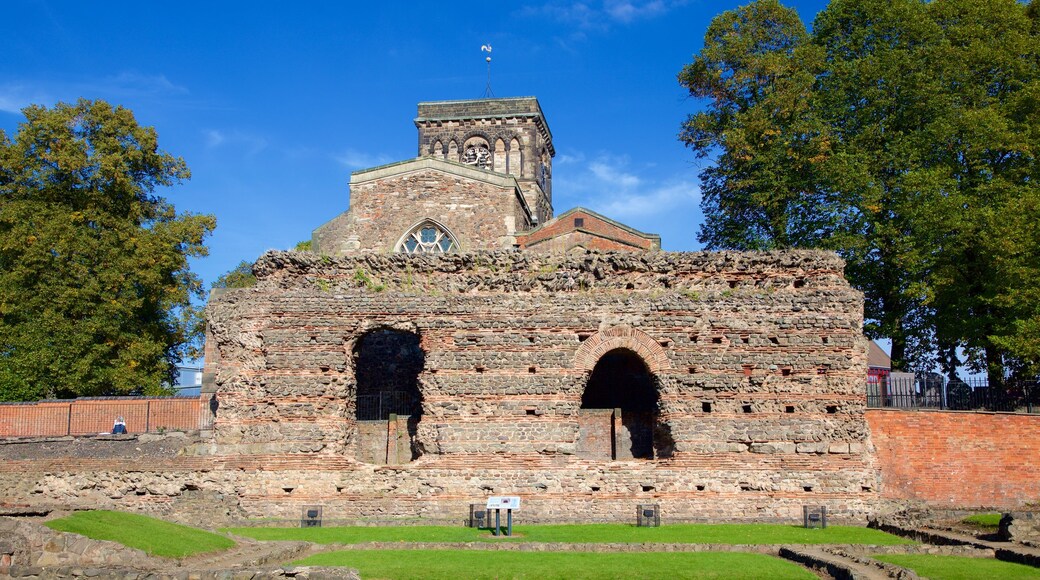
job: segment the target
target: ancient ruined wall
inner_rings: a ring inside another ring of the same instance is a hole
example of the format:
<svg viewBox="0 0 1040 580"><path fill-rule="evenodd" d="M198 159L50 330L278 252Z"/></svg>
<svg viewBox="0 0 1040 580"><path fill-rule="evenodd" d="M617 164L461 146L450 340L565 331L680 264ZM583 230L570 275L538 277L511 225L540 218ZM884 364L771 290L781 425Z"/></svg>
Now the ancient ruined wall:
<svg viewBox="0 0 1040 580"><path fill-rule="evenodd" d="M316 250L332 256L355 251L392 252L402 236L425 220L432 220L452 233L464 251L511 248L515 241L513 233L531 226L517 194L516 183L512 178L492 174L473 168L428 160L415 160L392 166L355 174L351 184L350 210L314 231Z"/></svg>
<svg viewBox="0 0 1040 580"><path fill-rule="evenodd" d="M905 411L870 409L867 414L882 475L882 494L886 498L919 500L935 507L1009 509L1040 501L1040 468L1034 460L1040 453L1040 416L948 411Z"/></svg>
<svg viewBox="0 0 1040 580"><path fill-rule="evenodd" d="M565 519L577 505L586 518L625 519L634 501L657 500L674 518L794 518L803 503L823 503L840 516L863 515L877 496L877 475L864 418L865 344L860 334L862 299L841 277L842 262L830 254L806 252L767 254L590 254L566 257L504 252L439 256L365 255L331 261L311 254L268 253L254 267L262 282L254 289L230 291L213 300L209 309L211 337L220 350L215 385L218 407L210 453L264 465L262 491L242 499L247 513L294 512L300 502L322 503L330 513L445 516L490 493L525 495L528 518ZM372 450L372 429L359 427L356 410L358 341L377 328L417 335L422 350L421 409L410 427L399 416ZM625 353L652 377L658 410L649 426L635 413L581 409L583 394L598 363L610 353ZM327 471L324 477L299 477L278 467L282 457L298 457L285 465ZM652 458L632 459L631 440L653 437ZM382 444L391 465L370 464ZM408 456L392 444L416 450L415 460L392 465Z"/></svg>

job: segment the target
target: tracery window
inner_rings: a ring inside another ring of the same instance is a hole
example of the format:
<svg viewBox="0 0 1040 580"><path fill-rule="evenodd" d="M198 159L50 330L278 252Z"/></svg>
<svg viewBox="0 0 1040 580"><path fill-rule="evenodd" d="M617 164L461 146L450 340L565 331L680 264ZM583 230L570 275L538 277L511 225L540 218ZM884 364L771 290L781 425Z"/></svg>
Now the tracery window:
<svg viewBox="0 0 1040 580"><path fill-rule="evenodd" d="M446 230L437 224L427 221L412 229L398 244L396 251L413 254L422 253L446 253L458 250L458 245L453 236Z"/></svg>
<svg viewBox="0 0 1040 580"><path fill-rule="evenodd" d="M466 148L462 157L462 162L466 164L474 165L483 169L492 169L492 156L487 145L480 143L479 144L471 145Z"/></svg>

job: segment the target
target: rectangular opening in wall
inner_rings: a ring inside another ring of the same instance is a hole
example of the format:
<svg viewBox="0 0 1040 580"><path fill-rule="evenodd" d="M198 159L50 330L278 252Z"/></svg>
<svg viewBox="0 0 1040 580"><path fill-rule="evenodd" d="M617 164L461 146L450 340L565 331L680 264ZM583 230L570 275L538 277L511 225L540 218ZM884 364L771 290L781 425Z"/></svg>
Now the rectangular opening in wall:
<svg viewBox="0 0 1040 580"><path fill-rule="evenodd" d="M699 491L704 491L705 489L705 485L696 485L696 490Z"/></svg>
<svg viewBox="0 0 1040 580"><path fill-rule="evenodd" d="M709 402L702 402L702 412L709 413L711 412L711 403Z"/></svg>
<svg viewBox="0 0 1040 580"><path fill-rule="evenodd" d="M746 404L742 405L742 412L746 414L748 414L752 413L752 405L750 404Z"/></svg>
<svg viewBox="0 0 1040 580"><path fill-rule="evenodd" d="M688 368L688 374L695 374L696 372L696 367L691 367L693 366L689 367Z"/></svg>
<svg viewBox="0 0 1040 580"><path fill-rule="evenodd" d="M650 492L654 491L655 487L652 485L647 485L645 484L641 486L642 491L645 492Z"/></svg>
<svg viewBox="0 0 1040 580"><path fill-rule="evenodd" d="M578 333L577 337L579 341L579 342L583 342L588 339L591 335L592 334L586 333Z"/></svg>
<svg viewBox="0 0 1040 580"><path fill-rule="evenodd" d="M528 368L528 372L531 374L535 374L537 371L536 367L532 366Z"/></svg>
<svg viewBox="0 0 1040 580"><path fill-rule="evenodd" d="M789 414L793 414L795 411L795 407L792 405L789 405L785 406L785 413Z"/></svg>
<svg viewBox="0 0 1040 580"><path fill-rule="evenodd" d="M579 227L584 227L584 218L574 218L574 227L581 228Z"/></svg>
<svg viewBox="0 0 1040 580"><path fill-rule="evenodd" d="M802 487L805 492L812 492L813 490L813 486L809 485L807 485Z"/></svg>
<svg viewBox="0 0 1040 580"><path fill-rule="evenodd" d="M537 411L534 409L526 409L526 415L530 416L534 416L537 415Z"/></svg>
<svg viewBox="0 0 1040 580"><path fill-rule="evenodd" d="M835 414L839 411L839 407L835 405L828 405L826 408L826 412L829 414Z"/></svg>
<svg viewBox="0 0 1040 580"><path fill-rule="evenodd" d="M484 373L486 369L482 366L477 366L473 369L478 373Z"/></svg>
<svg viewBox="0 0 1040 580"><path fill-rule="evenodd" d="M792 370L789 368L784 368L782 369L781 370L781 375L785 377L791 376Z"/></svg>
<svg viewBox="0 0 1040 580"><path fill-rule="evenodd" d="M712 343L715 344L722 344L723 342L723 337L719 336L717 337L713 337L712 339Z"/></svg>

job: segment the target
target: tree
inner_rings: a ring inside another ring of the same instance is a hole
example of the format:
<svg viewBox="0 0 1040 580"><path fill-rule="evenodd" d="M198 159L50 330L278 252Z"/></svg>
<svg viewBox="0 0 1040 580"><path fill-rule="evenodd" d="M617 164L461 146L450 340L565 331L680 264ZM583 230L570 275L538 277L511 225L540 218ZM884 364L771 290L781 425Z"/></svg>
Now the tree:
<svg viewBox="0 0 1040 580"><path fill-rule="evenodd" d="M59 103L51 109L34 105L23 110L26 119L12 139L0 131L0 400L33 400L38 398L161 392L171 381L175 366L201 340L200 325L190 299L201 296L201 282L189 269L187 259L208 253L202 240L216 227L213 216L181 214L154 190L190 178L184 161L158 149L155 129L139 126L130 110L98 101L81 100L74 104Z"/></svg>
<svg viewBox="0 0 1040 580"><path fill-rule="evenodd" d="M708 28L702 52L678 74L680 83L696 97L709 99L707 110L691 115L683 125L680 137L701 159L717 153L716 162L701 173L704 225L698 238L710 249L729 248L750 250L794 247L818 244L834 230L833 219L841 214L833 206L840 201L821 188L816 174L829 153L829 139L825 127L813 110L811 99L816 69L822 65L819 51L809 43L810 37L795 11L781 6L776 0L761 0L718 16Z"/></svg>
<svg viewBox="0 0 1040 580"><path fill-rule="evenodd" d="M707 111L689 118L681 137L702 156L718 151L718 163L702 173L706 221L700 236L712 248L824 247L837 250L847 261L846 274L852 284L864 292L867 335L892 337L895 369L938 360L950 375L964 362L989 373L991 384L998 385L1010 371L1038 370L1040 346L1040 259L1040 200L1037 149L1040 144L1040 0L1026 5L1010 0L833 0L815 21L812 33L804 33L795 15L772 0L760 0L733 12L720 15L708 30L704 49L679 77L693 95L711 100ZM747 135L781 138L786 148L748 146Z"/></svg>
<svg viewBox="0 0 1040 580"><path fill-rule="evenodd" d="M243 260L233 269L223 274L212 284L212 288L219 289L249 288L256 285L257 279L253 273L252 268L252 263Z"/></svg>

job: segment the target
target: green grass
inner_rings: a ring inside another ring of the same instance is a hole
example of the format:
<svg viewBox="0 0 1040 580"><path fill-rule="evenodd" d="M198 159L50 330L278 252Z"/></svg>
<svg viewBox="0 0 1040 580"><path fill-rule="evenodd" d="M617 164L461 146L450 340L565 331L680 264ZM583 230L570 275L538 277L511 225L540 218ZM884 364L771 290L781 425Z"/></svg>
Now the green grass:
<svg viewBox="0 0 1040 580"><path fill-rule="evenodd" d="M967 517L962 520L962 523L968 524L979 527L995 530L999 529L999 523L1002 516L1000 513L984 513L980 514L975 514Z"/></svg>
<svg viewBox="0 0 1040 580"><path fill-rule="evenodd" d="M926 555L907 555L888 554L873 556L875 559L911 569L919 575L934 580L974 580L980 578L999 578L1003 580L1032 579L1040 578L1040 569L1024 565L987 558L975 558L956 556Z"/></svg>
<svg viewBox="0 0 1040 580"><path fill-rule="evenodd" d="M879 545L910 544L914 542L876 530L861 527L843 526L831 526L824 530L773 524L676 524L653 528L645 528L622 524L588 524L584 525L535 525L515 526L513 538L494 539L487 530L460 527L438 526L284 528L264 528L260 527L230 528L224 531L260 540L300 540L323 544L350 544L366 542L469 542L492 541L560 542L689 543L746 544L862 544Z"/></svg>
<svg viewBox="0 0 1040 580"><path fill-rule="evenodd" d="M113 511L94 510L77 512L69 516L49 521L44 524L54 530L82 535L93 539L114 541L129 547L138 549L152 555L171 558L178 558L201 553L224 550L236 546L234 541L221 535L140 515Z"/></svg>
<svg viewBox="0 0 1040 580"><path fill-rule="evenodd" d="M747 578L794 579L814 580L815 576L797 565L763 554L706 552L692 553L628 553L473 551L461 550L359 550L330 552L312 556L293 564L317 566L345 566L358 569L362 578L370 579L488 579L503 580L512 578L585 580L665 578L674 579L720 578L735 579Z"/></svg>

